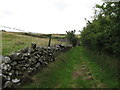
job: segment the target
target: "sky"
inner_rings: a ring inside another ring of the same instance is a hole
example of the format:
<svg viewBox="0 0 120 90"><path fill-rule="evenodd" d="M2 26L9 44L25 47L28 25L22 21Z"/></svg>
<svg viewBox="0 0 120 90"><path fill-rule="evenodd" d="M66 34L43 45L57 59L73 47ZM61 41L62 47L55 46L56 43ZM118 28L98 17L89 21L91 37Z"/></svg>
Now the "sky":
<svg viewBox="0 0 120 90"><path fill-rule="evenodd" d="M85 18L89 20L91 19L91 16L93 16L94 9L92 8L96 5L94 4L101 4L102 2L102 0L0 0L0 24L1 28L0 29L5 29L9 31L16 31L18 30L3 28L2 26L10 27L20 29L27 32L46 33L57 33L62 34L67 33L64 31L75 30L76 30L78 34L79 29L81 31L82 29L86 24Z"/></svg>

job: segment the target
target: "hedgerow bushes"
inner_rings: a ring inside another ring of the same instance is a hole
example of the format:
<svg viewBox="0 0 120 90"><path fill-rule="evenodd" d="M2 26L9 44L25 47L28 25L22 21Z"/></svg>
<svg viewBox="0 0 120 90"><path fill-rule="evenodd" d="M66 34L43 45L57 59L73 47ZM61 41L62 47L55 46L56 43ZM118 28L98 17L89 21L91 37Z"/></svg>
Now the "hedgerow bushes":
<svg viewBox="0 0 120 90"><path fill-rule="evenodd" d="M83 28L83 31L81 33L81 41L83 45L84 46L91 49L102 51L107 51L105 52L117 55L120 53L120 2L107 2L100 5L96 5L94 19L90 22L91 21L87 21L87 26Z"/></svg>

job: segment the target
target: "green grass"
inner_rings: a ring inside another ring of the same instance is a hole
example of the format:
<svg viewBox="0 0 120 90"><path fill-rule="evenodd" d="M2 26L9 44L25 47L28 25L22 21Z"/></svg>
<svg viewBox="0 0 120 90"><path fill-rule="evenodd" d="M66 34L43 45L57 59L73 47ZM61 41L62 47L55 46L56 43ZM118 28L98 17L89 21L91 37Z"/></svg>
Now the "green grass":
<svg viewBox="0 0 120 90"><path fill-rule="evenodd" d="M23 35L19 35L14 32L3 32L1 33L2 35L2 55L7 55L11 53L19 50L26 47L30 47L31 43L36 43L38 47L39 46L47 46L48 44L49 39L47 38L39 38L28 36ZM52 39L51 44L51 45L58 44L66 44L55 39Z"/></svg>
<svg viewBox="0 0 120 90"><path fill-rule="evenodd" d="M35 75L30 77L34 80L33 83L26 84L20 87L25 88L94 88L92 87L101 88L114 88L118 87L118 82L117 67L118 69L117 63L117 59L114 58L114 57L107 55L104 54L100 55L95 52L92 52L87 50L81 46L82 47L76 47L71 49L70 51L62 53L56 59L56 61L50 64L41 71ZM86 65L88 70L89 71L83 71L84 75L76 77L73 74L77 72L82 72L78 69L81 69L81 65ZM87 72L91 73L93 78L93 80L86 80L85 78L89 77L86 75L85 75Z"/></svg>

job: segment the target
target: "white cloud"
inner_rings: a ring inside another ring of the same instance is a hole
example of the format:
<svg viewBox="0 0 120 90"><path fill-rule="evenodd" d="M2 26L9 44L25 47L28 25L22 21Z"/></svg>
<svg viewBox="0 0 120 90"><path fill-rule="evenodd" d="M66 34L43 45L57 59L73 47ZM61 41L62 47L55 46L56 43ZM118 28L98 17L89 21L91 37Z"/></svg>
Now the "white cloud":
<svg viewBox="0 0 120 90"><path fill-rule="evenodd" d="M90 19L88 18L93 15L93 11L92 10L95 3L99 3L102 1L100 0L62 0L1 0L0 3L1 3L0 8L0 25L8 26L26 30L27 31L43 33L65 33L65 31L70 30L77 29L75 30L80 30L85 26L85 22L84 18Z"/></svg>

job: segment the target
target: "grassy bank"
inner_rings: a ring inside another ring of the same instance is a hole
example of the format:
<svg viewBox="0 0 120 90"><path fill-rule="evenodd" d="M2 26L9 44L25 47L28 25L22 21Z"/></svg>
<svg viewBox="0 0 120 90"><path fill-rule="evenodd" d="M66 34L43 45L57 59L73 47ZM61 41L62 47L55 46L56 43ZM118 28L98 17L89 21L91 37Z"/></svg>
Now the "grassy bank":
<svg viewBox="0 0 120 90"><path fill-rule="evenodd" d="M77 48L72 48L70 51L63 53L56 58L56 61L50 64L41 71L35 75L30 77L34 80L33 81L32 83L28 83L23 86L20 87L25 88L114 88L118 87L118 80L117 69L118 71L117 61L114 57L105 55L101 55L94 52L87 51L85 48L81 47L75 47Z"/></svg>
<svg viewBox="0 0 120 90"><path fill-rule="evenodd" d="M19 35L14 32L15 33L9 32L2 32L2 53L3 55L7 55L15 51L17 51L21 49L26 47L30 47L31 43L35 43L39 46L47 46L48 44L48 40L50 39L46 38L39 38L28 36L23 35ZM57 44L61 44L61 42L56 39L52 39L51 44L52 45ZM64 42L63 44L65 44Z"/></svg>

